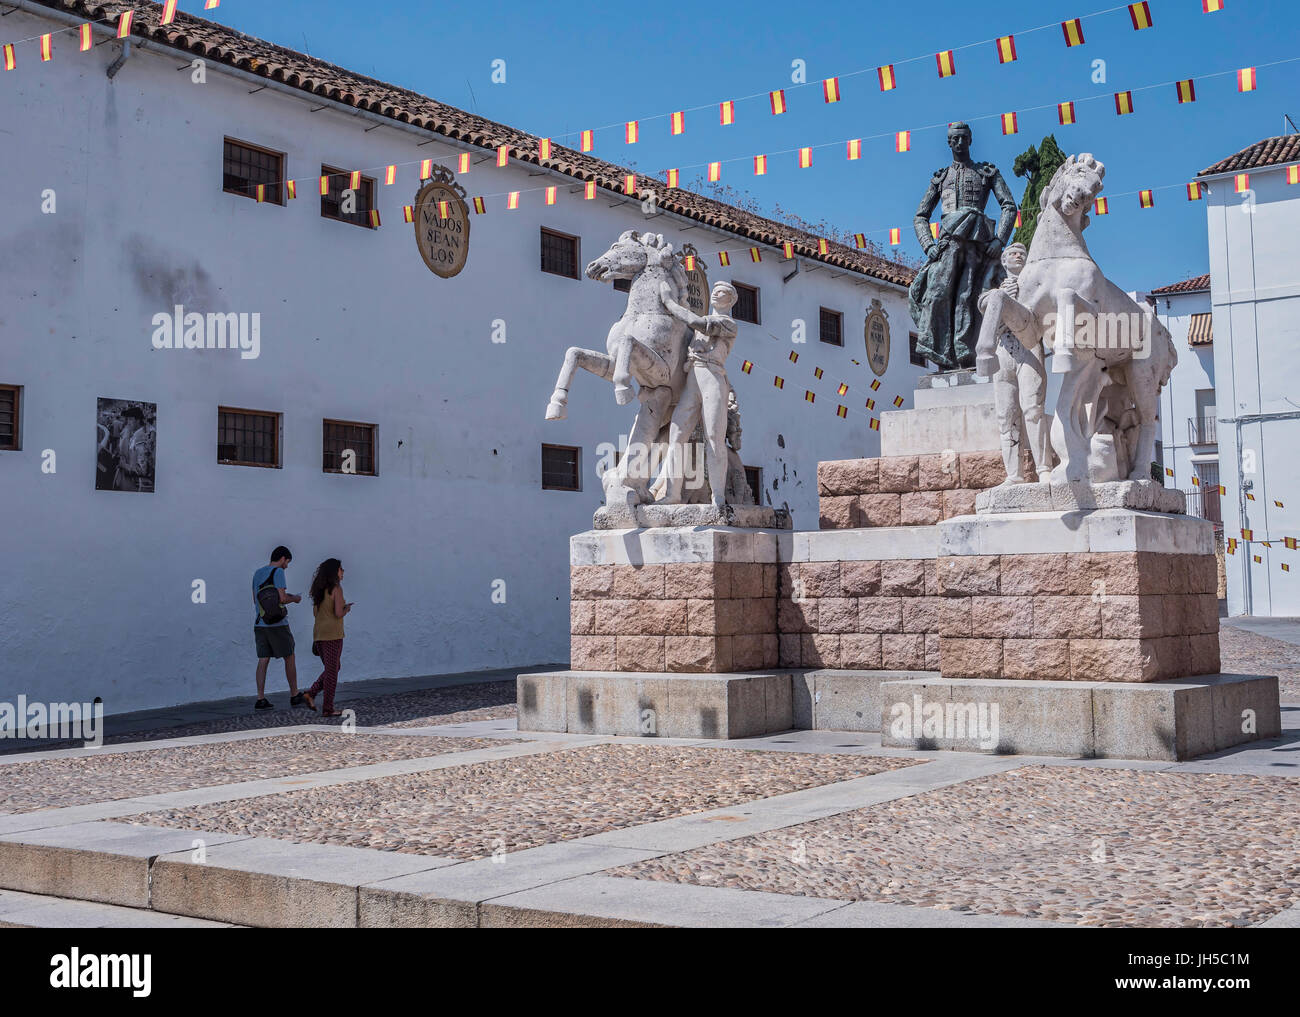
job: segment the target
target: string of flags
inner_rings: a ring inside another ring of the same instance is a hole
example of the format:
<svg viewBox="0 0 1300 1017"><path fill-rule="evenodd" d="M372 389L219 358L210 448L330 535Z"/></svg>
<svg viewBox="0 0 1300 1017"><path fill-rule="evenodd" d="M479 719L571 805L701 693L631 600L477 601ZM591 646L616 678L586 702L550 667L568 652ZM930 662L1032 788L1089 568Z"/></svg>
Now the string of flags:
<svg viewBox="0 0 1300 1017"><path fill-rule="evenodd" d="M1243 543L1247 545L1255 543L1266 549L1272 549L1276 543L1288 550L1297 550L1300 546L1300 537L1286 537L1267 539L1256 539L1254 529L1246 527L1240 530L1241 537L1228 537L1225 542L1225 552L1230 555L1235 555L1239 546ZM1216 492L1218 496L1225 497L1228 493L1225 484L1215 484L1207 488ZM1192 475L1191 484L1198 489L1204 486L1198 476ZM1263 564L1263 556L1257 553L1251 552L1252 559L1255 564ZM1246 501L1257 502L1257 496L1247 490L1244 494ZM1278 499L1272 499L1272 505L1278 509L1285 509L1285 503ZM1164 467L1165 477L1175 478L1175 471L1169 467ZM1280 567L1283 572L1291 572L1290 563L1280 562Z"/></svg>
<svg viewBox="0 0 1300 1017"><path fill-rule="evenodd" d="M79 51L86 52L93 48L93 26L116 23L115 39L126 39L131 36L136 12L132 9L126 9L112 16L54 31L1 44L0 51L3 55L3 66L5 71L13 71L18 67L17 46L30 42L37 42L40 62L50 62L54 56L54 38L68 33L76 33ZM178 12L179 0L164 0L158 24L166 26L173 23ZM204 0L204 11L218 9L222 0Z"/></svg>
<svg viewBox="0 0 1300 1017"><path fill-rule="evenodd" d="M835 416L840 419L846 419L850 413L867 417L869 429L878 431L880 427L880 420L870 412L876 410L877 403L873 394L879 391L881 384L879 378L874 378L865 386L873 395L866 397L864 405L866 412L842 403L835 403ZM743 359L741 366L741 372L746 375L752 375L756 366L765 374L769 369L751 359ZM771 370L774 388L784 391L788 378ZM848 382L840 381L835 390L835 396L843 398L848 395L852 387ZM815 404L819 394L811 389L804 389L804 402ZM815 367L812 372L815 379L823 381L825 372L821 367ZM898 408L903 407L905 400L900 394L893 398L893 407ZM790 351L788 358L792 364L797 364L800 356L798 351ZM850 362L859 367L865 366L855 359ZM780 341L773 335L773 340Z"/></svg>

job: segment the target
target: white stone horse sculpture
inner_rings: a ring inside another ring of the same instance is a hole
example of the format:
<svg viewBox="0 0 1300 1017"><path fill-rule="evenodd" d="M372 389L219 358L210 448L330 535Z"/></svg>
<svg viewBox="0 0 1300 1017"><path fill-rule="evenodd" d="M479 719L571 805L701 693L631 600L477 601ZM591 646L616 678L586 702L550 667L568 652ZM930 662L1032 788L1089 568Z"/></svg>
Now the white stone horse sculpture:
<svg viewBox="0 0 1300 1017"><path fill-rule="evenodd" d="M605 253L585 266L586 276L598 281L631 280L626 311L609 331L605 353L577 347L568 348L545 417L549 420L566 419L569 388L578 367L614 383L615 402L625 406L635 395L642 402L629 437L628 450L617 467L608 471L603 479L608 503L645 504L652 500L648 490L654 469L651 456L654 447L666 439L660 433L666 429L685 382L685 356L689 328L666 310L658 289L665 280L674 288L674 300L684 305L687 301L688 282L682 259L660 235L627 230Z"/></svg>
<svg viewBox="0 0 1300 1017"><path fill-rule="evenodd" d="M1044 340L1053 352L1053 373L1064 373L1052 429L1052 442L1060 461L1050 476L1052 482L1094 482L1150 479L1160 392L1178 358L1170 335L1149 306L1141 306L1101 273L1082 236L1090 221L1087 213L1104 184L1105 166L1088 153L1068 158L1041 193L1041 211L1016 298L999 289L990 292L977 345L976 372L987 377L997 370L995 343L1004 325L1028 348ZM1137 421L1116 424L1126 412Z"/></svg>

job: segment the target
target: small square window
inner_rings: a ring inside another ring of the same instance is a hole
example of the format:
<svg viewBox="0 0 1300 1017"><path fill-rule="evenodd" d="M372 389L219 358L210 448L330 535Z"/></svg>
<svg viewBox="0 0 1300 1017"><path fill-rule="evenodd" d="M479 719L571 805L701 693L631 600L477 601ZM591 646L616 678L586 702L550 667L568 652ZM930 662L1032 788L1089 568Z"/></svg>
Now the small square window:
<svg viewBox="0 0 1300 1017"><path fill-rule="evenodd" d="M842 313L822 307L820 311L820 342L843 347L843 317Z"/></svg>
<svg viewBox="0 0 1300 1017"><path fill-rule="evenodd" d="M276 468L280 468L280 415L276 413L218 407L217 460L221 464Z"/></svg>
<svg viewBox="0 0 1300 1017"><path fill-rule="evenodd" d="M256 199L259 185L263 187L264 202L283 205L285 156L281 154L246 143L226 138L224 144L223 173L223 188L225 192Z"/></svg>
<svg viewBox="0 0 1300 1017"><path fill-rule="evenodd" d="M909 360L912 365L922 367L927 367L927 358L917 350L917 345L919 337L917 333L909 333Z"/></svg>
<svg viewBox="0 0 1300 1017"><path fill-rule="evenodd" d="M19 386L0 384L0 451L21 451L21 390Z"/></svg>
<svg viewBox="0 0 1300 1017"><path fill-rule="evenodd" d="M351 212L343 212L344 192L351 188L351 174L347 171L321 166L321 177L328 177L328 193L321 196L321 216L367 228L373 228L370 214L374 207L374 179L362 176L359 187L355 191L355 209Z"/></svg>
<svg viewBox="0 0 1300 1017"><path fill-rule="evenodd" d="M542 227L540 236L541 264L542 271L574 279L580 279L579 262L579 241L576 237Z"/></svg>
<svg viewBox="0 0 1300 1017"><path fill-rule="evenodd" d="M759 305L759 288L732 281L737 293L737 300L732 312L732 317L737 320L756 324L760 324Z"/></svg>
<svg viewBox="0 0 1300 1017"><path fill-rule="evenodd" d="M323 423L323 473L343 473L367 476L377 476L376 449L376 425L372 424L326 419Z"/></svg>
<svg viewBox="0 0 1300 1017"><path fill-rule="evenodd" d="M752 467L746 466L745 471L747 483L753 495L755 505L762 505L762 469L758 467Z"/></svg>
<svg viewBox="0 0 1300 1017"><path fill-rule="evenodd" d="M542 489L547 490L580 491L580 448L576 447L542 444Z"/></svg>

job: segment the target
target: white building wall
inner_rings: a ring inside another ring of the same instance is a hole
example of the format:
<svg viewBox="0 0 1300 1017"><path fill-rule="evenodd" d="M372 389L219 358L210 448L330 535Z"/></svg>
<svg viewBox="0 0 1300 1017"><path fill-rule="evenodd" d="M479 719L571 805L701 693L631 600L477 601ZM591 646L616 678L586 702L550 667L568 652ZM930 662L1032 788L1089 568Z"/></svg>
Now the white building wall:
<svg viewBox="0 0 1300 1017"><path fill-rule="evenodd" d="M1217 445L1191 442L1189 420L1198 416L1197 390L1214 389L1214 346L1191 347L1187 342L1192 315L1211 312L1210 293L1206 291L1197 293L1153 295L1157 314L1170 332L1179 359L1161 395L1160 423L1164 466L1174 470L1174 478L1165 477L1166 486L1189 492L1196 492L1191 478L1196 475L1195 464L1218 463Z"/></svg>
<svg viewBox="0 0 1300 1017"><path fill-rule="evenodd" d="M1300 233L1300 186L1287 185L1283 165L1251 172L1251 195L1235 194L1232 176L1211 178L1207 209L1215 336L1214 346L1221 470L1228 493L1223 504L1225 536L1239 538L1242 527L1253 530L1256 541L1227 560L1229 614L1300 616L1300 553L1284 549L1283 537L1300 537L1300 473L1296 459L1300 441L1300 276L1296 255L1296 238ZM1283 561L1292 565L1289 573L1281 571ZM1270 540L1272 548L1261 547L1260 540Z"/></svg>
<svg viewBox="0 0 1300 1017"><path fill-rule="evenodd" d="M730 370L743 410L745 463L764 469L765 500L791 507L797 528L817 528L816 462L880 453L864 407L869 380L861 323L873 295L889 310L894 346L876 405L912 392L921 370L908 362L906 291L805 261L792 279L777 250L718 269L717 249L743 250L747 241L663 215L647 222L637 206L605 193L583 202L576 181L520 166L477 165L464 180L471 196L557 184L561 200L551 208L529 193L514 213L496 196L487 215L473 216L469 264L456 278L441 280L425 268L400 210L416 193L416 167L402 167L396 187L377 187L384 226L376 232L321 218L313 184L323 163L351 170L428 158L450 163L456 148L373 120L269 87L210 66L203 86L176 69L189 58L138 44L114 80L104 76L118 43L82 55L63 36L53 61L6 75L0 189L0 383L23 385L22 451L0 453L0 613L0 699L83 700L102 695L108 713L253 693L251 573L280 542L293 549L289 590L305 593L315 563L331 555L344 560L351 601L343 681L568 660L568 536L589 527L600 496L596 449L629 430L633 411L615 406L610 384L584 374L573 384L569 421L545 422L543 412L566 346L601 348L626 299L608 286L539 272L539 227L580 235L582 263L600 255L623 229L649 227L709 255L709 275L760 286L763 324L741 324ZM157 491L151 495L94 491L96 398L138 399L158 404ZM153 316L178 304L198 312L261 312L261 356L245 361L234 351L153 350ZM283 151L300 197L280 208L222 192L223 136ZM219 466L214 445L218 405L282 413L283 469ZM321 421L324 416L378 424L379 477L332 475L321 471ZM542 491L539 479L542 442L582 446L582 493ZM290 608L303 684L315 679L309 607ZM816 341L819 306L843 311L847 345L836 349ZM8 36L48 32L53 22L17 12L5 21ZM791 321L808 322L809 342L791 347ZM190 600L195 579L206 582L206 604ZM56 214L41 213L46 189L57 194ZM506 604L491 602L496 579L506 581ZM280 664L273 663L268 690L283 690ZM506 322L507 342L490 341L496 319ZM837 419L838 401L855 411Z"/></svg>

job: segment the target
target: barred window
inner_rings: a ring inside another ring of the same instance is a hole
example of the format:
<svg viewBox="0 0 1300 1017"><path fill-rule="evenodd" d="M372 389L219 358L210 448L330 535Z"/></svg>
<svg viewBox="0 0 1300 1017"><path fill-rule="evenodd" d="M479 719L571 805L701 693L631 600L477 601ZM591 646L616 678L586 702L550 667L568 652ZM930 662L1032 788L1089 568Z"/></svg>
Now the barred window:
<svg viewBox="0 0 1300 1017"><path fill-rule="evenodd" d="M343 211L344 193L351 187L350 172L322 165L321 170L321 177L328 177L328 193L321 196L321 216L371 229L370 213L374 206L374 179L362 176L360 187L355 190L355 210L347 214Z"/></svg>
<svg viewBox="0 0 1300 1017"><path fill-rule="evenodd" d="M281 464L280 455L280 414L270 412L218 407L217 460L222 464L279 468Z"/></svg>
<svg viewBox="0 0 1300 1017"><path fill-rule="evenodd" d="M577 237L542 228L541 233L541 271L576 279L580 278L578 244Z"/></svg>
<svg viewBox="0 0 1300 1017"><path fill-rule="evenodd" d="M826 343L837 346L843 346L842 313L822 307L820 311L820 341Z"/></svg>
<svg viewBox="0 0 1300 1017"><path fill-rule="evenodd" d="M580 448L576 447L542 444L542 488L547 490L580 491Z"/></svg>
<svg viewBox="0 0 1300 1017"><path fill-rule="evenodd" d="M739 283L733 281L733 285L737 292L737 300L732 312L732 317L737 320L756 324L760 324L759 307L759 292L758 288Z"/></svg>
<svg viewBox="0 0 1300 1017"><path fill-rule="evenodd" d="M245 143L226 138L224 144L223 175L223 188L225 192L256 199L258 185L264 185L264 202L283 205L285 156L281 154Z"/></svg>
<svg viewBox="0 0 1300 1017"><path fill-rule="evenodd" d="M21 389L17 386L0 384L0 451L16 451L21 449L20 420L20 397Z"/></svg>
<svg viewBox="0 0 1300 1017"><path fill-rule="evenodd" d="M369 476L377 476L376 449L377 426L372 424L325 419L323 423L323 471L329 473L345 473Z"/></svg>

